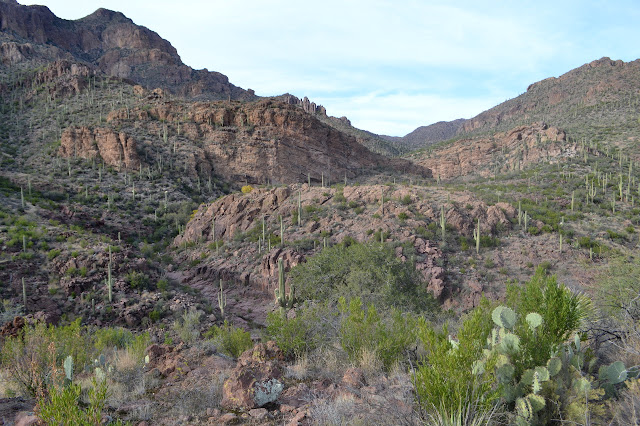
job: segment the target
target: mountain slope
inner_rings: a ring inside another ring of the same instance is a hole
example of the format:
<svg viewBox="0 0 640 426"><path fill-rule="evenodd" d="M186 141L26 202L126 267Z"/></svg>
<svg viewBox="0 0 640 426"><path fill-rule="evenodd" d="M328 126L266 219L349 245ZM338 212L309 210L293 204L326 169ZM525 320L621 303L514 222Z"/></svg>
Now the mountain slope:
<svg viewBox="0 0 640 426"><path fill-rule="evenodd" d="M240 99L249 100L257 98L252 91L247 91L231 84L225 75L205 70L195 70L183 64L175 48L156 33L144 27L135 24L121 13L104 9L100 9L85 18L73 21L57 18L46 6L23 6L12 0L2 0L0 4L0 28L4 36L13 39L2 44L12 43L17 48L32 43L54 46L64 52L68 52L76 60L89 63L95 66L107 75L130 79L148 88L161 87L179 95L202 99ZM53 50L51 60L58 59L61 52ZM2 61L7 62L6 55Z"/></svg>
<svg viewBox="0 0 640 426"><path fill-rule="evenodd" d="M612 143L619 146L634 148L636 143L640 138L640 132L637 120L640 112L640 60L625 62L619 60L615 61L605 57L581 66L558 77L551 77L530 85L525 93L504 102L470 119L441 122L419 128L402 138L393 140L396 144L414 149L424 148L434 143L454 138L467 138L479 135L486 136L496 132L504 132L520 126L541 122L561 128L572 138L594 142Z"/></svg>

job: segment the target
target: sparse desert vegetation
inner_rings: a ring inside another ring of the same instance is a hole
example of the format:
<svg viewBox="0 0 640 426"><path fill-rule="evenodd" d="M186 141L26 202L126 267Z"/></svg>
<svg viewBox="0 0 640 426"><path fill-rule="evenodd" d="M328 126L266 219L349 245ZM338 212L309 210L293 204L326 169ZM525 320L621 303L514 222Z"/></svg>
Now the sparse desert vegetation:
<svg viewBox="0 0 640 426"><path fill-rule="evenodd" d="M401 142L352 128L348 121L327 116L323 108L291 96L259 98L212 73L196 71L182 82L166 82L174 63L131 62L131 79L114 77L101 68L111 57L96 47L100 61L47 45L3 30L0 43L0 419L9 422L21 416L51 424L363 424L476 424L636 424L640 387L639 285L640 203L638 61L622 65L603 60L531 86L527 92L469 120L426 132L448 137L414 152L416 134ZM141 59L151 50L172 56L167 42L148 30L102 10L104 25L127 25L157 43L139 49ZM0 12L22 14L27 7L0 0ZM90 32L98 30L89 18L71 24ZM588 89L602 80L616 89L597 93ZM546 100L560 88L567 98L550 106Z"/></svg>

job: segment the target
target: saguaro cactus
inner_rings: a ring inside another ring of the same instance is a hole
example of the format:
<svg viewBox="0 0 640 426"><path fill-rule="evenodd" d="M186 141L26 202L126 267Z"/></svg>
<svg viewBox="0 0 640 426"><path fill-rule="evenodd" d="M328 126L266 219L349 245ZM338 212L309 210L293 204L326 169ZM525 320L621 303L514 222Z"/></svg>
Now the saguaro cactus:
<svg viewBox="0 0 640 426"><path fill-rule="evenodd" d="M290 290L288 296L285 292L285 280L284 267L282 258L278 258L278 276L279 284L277 289L275 289L275 298L278 305L279 305L281 314L284 316L287 310L293 308L293 306L296 301L294 287L292 283L290 286Z"/></svg>
<svg viewBox="0 0 640 426"><path fill-rule="evenodd" d="M223 288L223 281L224 280L220 279L220 290L218 294L218 306L220 310L222 318L224 319L224 312L226 305L226 295L224 295Z"/></svg>
<svg viewBox="0 0 640 426"><path fill-rule="evenodd" d="M442 235L442 240L445 241L446 223L445 215L444 210L444 206L441 206L440 223Z"/></svg>
<svg viewBox="0 0 640 426"><path fill-rule="evenodd" d="M473 232L473 237L475 241L476 245L476 253L479 254L480 240L480 223L479 218L477 222L477 227Z"/></svg>

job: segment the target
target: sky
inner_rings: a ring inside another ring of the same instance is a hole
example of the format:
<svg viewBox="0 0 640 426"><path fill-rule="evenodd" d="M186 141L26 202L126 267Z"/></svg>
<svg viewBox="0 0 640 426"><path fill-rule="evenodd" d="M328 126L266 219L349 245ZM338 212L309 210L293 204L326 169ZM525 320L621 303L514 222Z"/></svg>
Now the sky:
<svg viewBox="0 0 640 426"><path fill-rule="evenodd" d="M525 91L529 84L552 76L556 77L583 64L605 56L626 61L640 59L640 4L639 0L519 1L324 0L317 2L294 0L76 0L42 0L34 2L19 0L20 4L43 4L60 18L79 19L101 7L122 12L136 23L155 31L175 47L184 63L196 69L205 68L223 73L237 86L254 89L258 95L267 96L290 93L325 106L329 115L348 117L354 126L380 134L403 136L418 127L440 121L471 117Z"/></svg>

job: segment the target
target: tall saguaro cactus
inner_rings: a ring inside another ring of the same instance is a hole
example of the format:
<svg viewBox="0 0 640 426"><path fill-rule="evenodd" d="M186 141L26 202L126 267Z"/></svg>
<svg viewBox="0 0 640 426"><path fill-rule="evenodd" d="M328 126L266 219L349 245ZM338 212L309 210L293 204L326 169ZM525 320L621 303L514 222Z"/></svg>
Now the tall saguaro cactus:
<svg viewBox="0 0 640 426"><path fill-rule="evenodd" d="M285 278L283 260L282 258L278 258L278 278L279 284L277 289L275 289L275 297L276 301L280 308L280 311L283 316L286 314L286 310L291 309L296 301L294 287L292 283L290 286L290 288L288 296L285 292Z"/></svg>
<svg viewBox="0 0 640 426"><path fill-rule="evenodd" d="M441 206L440 222L442 237L443 242L445 241L446 223L445 215L444 210L444 206Z"/></svg>
<svg viewBox="0 0 640 426"><path fill-rule="evenodd" d="M475 241L476 245L476 253L479 254L480 240L480 220L478 219L477 223L477 227L473 232L473 237Z"/></svg>
<svg viewBox="0 0 640 426"><path fill-rule="evenodd" d="M218 306L220 310L222 318L224 319L225 314L226 300L226 296L223 291L223 281L224 280L220 279L220 290L218 294Z"/></svg>

